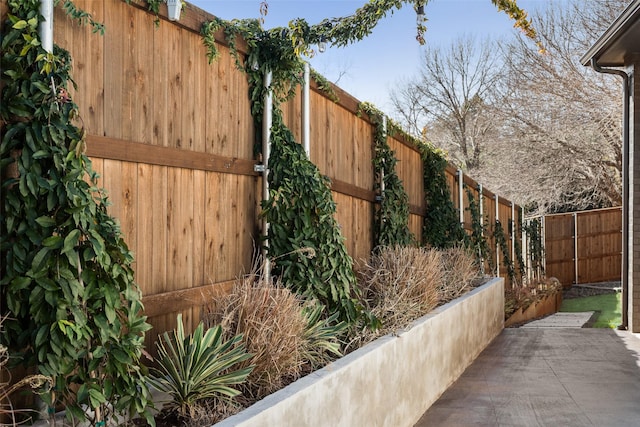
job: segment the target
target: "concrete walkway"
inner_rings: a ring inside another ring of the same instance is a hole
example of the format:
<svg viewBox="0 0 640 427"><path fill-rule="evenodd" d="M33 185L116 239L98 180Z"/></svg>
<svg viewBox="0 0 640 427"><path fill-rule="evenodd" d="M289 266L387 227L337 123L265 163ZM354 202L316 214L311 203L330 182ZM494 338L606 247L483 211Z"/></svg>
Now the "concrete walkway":
<svg viewBox="0 0 640 427"><path fill-rule="evenodd" d="M505 329L462 375L420 419L415 427L438 426L597 426L601 427L640 426L640 339L635 334L607 329L550 326Z"/></svg>

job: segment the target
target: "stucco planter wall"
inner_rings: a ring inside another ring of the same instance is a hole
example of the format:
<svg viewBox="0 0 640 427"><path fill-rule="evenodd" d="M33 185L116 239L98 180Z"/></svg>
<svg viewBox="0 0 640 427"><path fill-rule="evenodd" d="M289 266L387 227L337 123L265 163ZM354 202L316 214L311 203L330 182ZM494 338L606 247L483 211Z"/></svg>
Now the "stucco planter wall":
<svg viewBox="0 0 640 427"><path fill-rule="evenodd" d="M218 423L215 427L288 426L294 427L377 426L412 426L504 327L504 281L499 277L459 298L438 308L396 335L385 336L280 390L236 415Z"/></svg>

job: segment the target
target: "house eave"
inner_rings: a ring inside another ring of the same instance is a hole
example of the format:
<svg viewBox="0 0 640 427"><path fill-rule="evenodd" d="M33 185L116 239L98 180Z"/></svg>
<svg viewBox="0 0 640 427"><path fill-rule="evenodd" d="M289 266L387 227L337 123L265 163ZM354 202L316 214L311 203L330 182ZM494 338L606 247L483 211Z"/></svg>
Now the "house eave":
<svg viewBox="0 0 640 427"><path fill-rule="evenodd" d="M638 48L638 40L640 40L640 0L633 0L611 25L586 53L581 57L580 62L585 66L589 66L594 58L598 66L605 67L620 67L625 65L624 58L626 54Z"/></svg>

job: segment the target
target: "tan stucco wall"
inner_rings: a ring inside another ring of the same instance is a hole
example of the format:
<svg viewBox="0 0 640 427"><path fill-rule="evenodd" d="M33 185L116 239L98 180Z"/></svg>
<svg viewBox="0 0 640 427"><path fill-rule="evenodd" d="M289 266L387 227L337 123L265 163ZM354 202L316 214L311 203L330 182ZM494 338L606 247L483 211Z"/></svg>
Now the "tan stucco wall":
<svg viewBox="0 0 640 427"><path fill-rule="evenodd" d="M442 307L415 322L411 328L396 335L384 337L350 354L319 371L304 378L272 395L237 415L217 424L217 427L240 426L244 427L273 426L283 427L388 426L412 426L440 395L455 381L477 356L504 328L504 279L495 279L489 283Z"/></svg>

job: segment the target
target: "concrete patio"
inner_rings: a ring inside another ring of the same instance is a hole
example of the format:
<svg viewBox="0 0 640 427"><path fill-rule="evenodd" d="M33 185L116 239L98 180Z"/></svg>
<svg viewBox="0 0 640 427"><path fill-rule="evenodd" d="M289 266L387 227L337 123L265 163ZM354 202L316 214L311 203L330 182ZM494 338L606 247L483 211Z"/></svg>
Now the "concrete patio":
<svg viewBox="0 0 640 427"><path fill-rule="evenodd" d="M640 426L640 338L630 332L607 329L592 329L576 327L558 327L555 320L551 326L505 329L481 354L463 374L420 419L415 427L438 426L612 426Z"/></svg>

